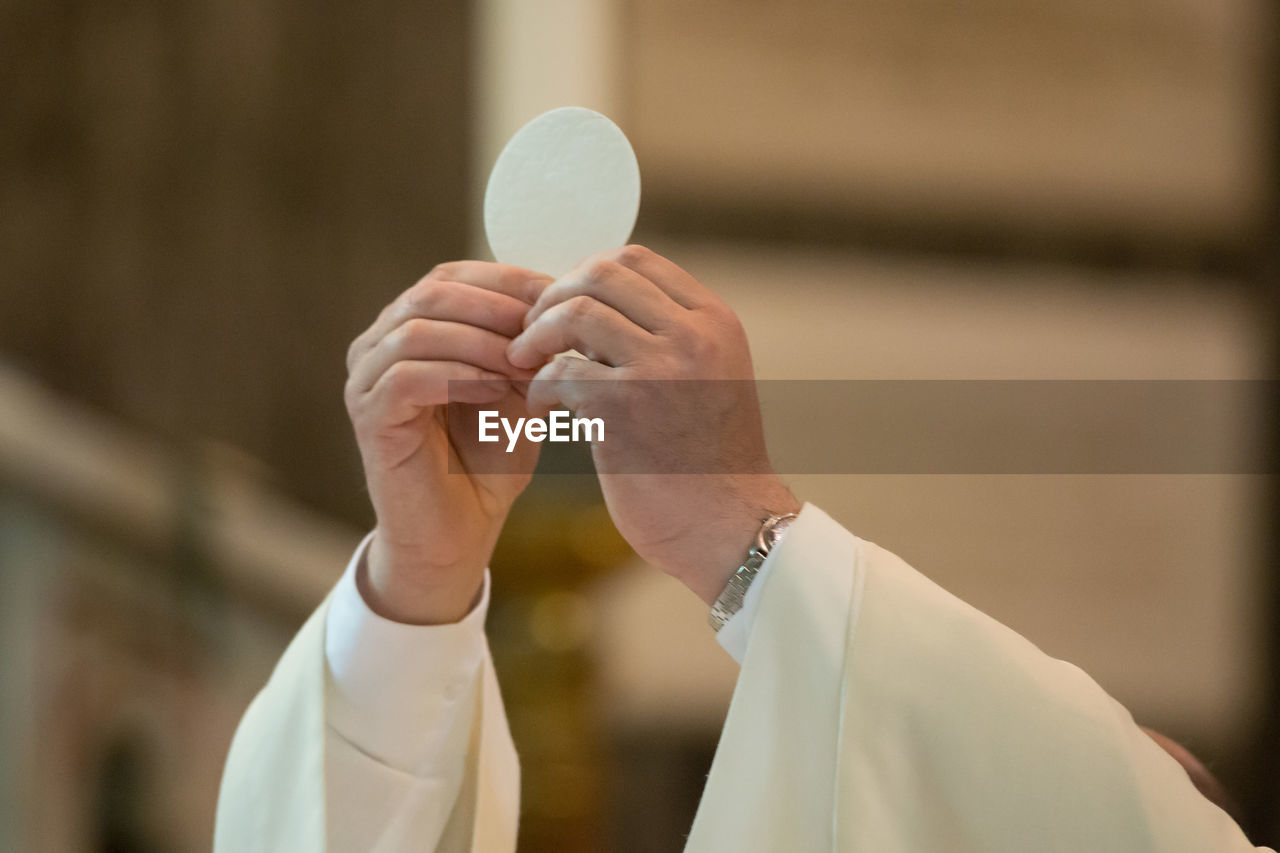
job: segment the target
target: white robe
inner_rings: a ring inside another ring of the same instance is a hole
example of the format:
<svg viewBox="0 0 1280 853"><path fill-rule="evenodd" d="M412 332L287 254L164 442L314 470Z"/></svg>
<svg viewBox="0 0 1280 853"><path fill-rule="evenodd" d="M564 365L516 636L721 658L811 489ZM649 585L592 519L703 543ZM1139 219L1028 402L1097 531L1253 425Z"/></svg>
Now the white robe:
<svg viewBox="0 0 1280 853"><path fill-rule="evenodd" d="M849 533L815 507L807 506L770 558L733 700L686 849L687 853L847 851L851 853L1026 853L1032 851L1107 853L1229 853L1255 850L1227 814L1198 794L1181 766L1139 730L1127 712L1078 668L1046 656L1025 639L942 590L892 554ZM377 850L424 850L418 825L439 809L430 786L325 737L325 601L302 628L240 724L228 757L218 804L215 853L325 850L326 824L363 808L383 809L390 824L379 836ZM508 853L515 848L520 774L491 661L486 654L463 787L436 849L441 853ZM357 771L365 780L363 801L325 802L326 775Z"/></svg>

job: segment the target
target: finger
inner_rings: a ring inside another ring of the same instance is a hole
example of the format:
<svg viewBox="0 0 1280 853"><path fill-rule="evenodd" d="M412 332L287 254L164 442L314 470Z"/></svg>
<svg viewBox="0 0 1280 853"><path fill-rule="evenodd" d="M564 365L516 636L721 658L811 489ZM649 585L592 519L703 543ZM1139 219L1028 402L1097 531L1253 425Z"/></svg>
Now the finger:
<svg viewBox="0 0 1280 853"><path fill-rule="evenodd" d="M442 263L436 266L426 278L459 282L507 295L531 305L537 298L543 287L553 279L549 276L529 269L500 263L466 260Z"/></svg>
<svg viewBox="0 0 1280 853"><path fill-rule="evenodd" d="M550 357L571 349L577 350L592 360L615 366L630 362L651 335L615 309L588 296L575 296L548 309L510 343L506 352L511 365L523 368L539 368Z"/></svg>
<svg viewBox="0 0 1280 853"><path fill-rule="evenodd" d="M644 246L634 244L601 253L588 260L601 259L611 261L629 269L652 282L672 299L686 308L697 308L714 298L711 292L691 275L673 262Z"/></svg>
<svg viewBox="0 0 1280 853"><path fill-rule="evenodd" d="M401 425L417 417L424 409L453 402L484 403L496 401L511 391L509 382L505 377L469 364L445 361L399 361L386 370L370 390L359 396L362 406L375 423L385 426Z"/></svg>
<svg viewBox="0 0 1280 853"><path fill-rule="evenodd" d="M354 364L349 379L356 389L362 391L370 389L393 364L407 360L430 361L454 361L473 365L500 375L509 375L515 378L527 378L532 373L514 368L507 359L506 351L511 339L492 331L463 323L432 319L414 318L392 330Z"/></svg>
<svg viewBox="0 0 1280 853"><path fill-rule="evenodd" d="M542 417L558 406L580 413L590 406L593 387L599 388L601 383L613 378L613 369L593 361L561 355L542 367L524 390L527 407L532 415Z"/></svg>
<svg viewBox="0 0 1280 853"><path fill-rule="evenodd" d="M547 286L524 318L525 328L552 307L580 295L589 296L613 308L647 331L657 332L671 323L675 312L683 312L683 308L650 280L612 260L597 258L587 263L581 264L568 274Z"/></svg>
<svg viewBox="0 0 1280 853"><path fill-rule="evenodd" d="M354 340L348 351L347 368L394 328L415 317L465 322L512 337L522 329L524 315L550 281L550 277L517 267L472 261L463 261L439 265L429 274L402 293L382 311L372 325Z"/></svg>
<svg viewBox="0 0 1280 853"><path fill-rule="evenodd" d="M509 295L466 283L427 277L408 289L382 311L377 319L352 345L348 353L348 369L364 354L394 329L415 318L447 320L466 323L511 337L519 333L523 327L523 318L529 307L528 303Z"/></svg>

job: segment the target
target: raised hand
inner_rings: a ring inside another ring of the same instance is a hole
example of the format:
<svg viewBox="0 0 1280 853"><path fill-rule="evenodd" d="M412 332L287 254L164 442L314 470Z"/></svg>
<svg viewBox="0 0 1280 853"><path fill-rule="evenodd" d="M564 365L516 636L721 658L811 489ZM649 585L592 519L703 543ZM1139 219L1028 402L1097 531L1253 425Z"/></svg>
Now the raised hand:
<svg viewBox="0 0 1280 853"><path fill-rule="evenodd" d="M550 279L526 269L492 263L463 261L441 265L394 300L349 348L345 400L361 452L370 497L377 516L377 528L368 552L367 571L359 574L362 594L374 610L397 621L425 624L455 622L469 611L481 586L485 569L511 504L529 482L538 454L537 444L524 443L512 454L496 445L451 441L445 418L451 380L469 380L453 386L455 403L496 410L512 418L525 415L525 401L510 382L529 378L533 372L513 367L506 356L507 345L521 331L524 317Z"/></svg>
<svg viewBox="0 0 1280 853"><path fill-rule="evenodd" d="M770 514L797 511L799 503L769 467L747 338L737 317L723 301L674 263L641 246L630 246L591 258L544 289L526 319L526 327L506 350L513 366L538 371L528 389L529 410L541 414L559 402L580 416L605 420L606 440L593 444L593 457L608 508L617 528L639 555L679 579L710 604L747 553L760 522ZM577 350L588 358L551 358L570 349Z"/></svg>

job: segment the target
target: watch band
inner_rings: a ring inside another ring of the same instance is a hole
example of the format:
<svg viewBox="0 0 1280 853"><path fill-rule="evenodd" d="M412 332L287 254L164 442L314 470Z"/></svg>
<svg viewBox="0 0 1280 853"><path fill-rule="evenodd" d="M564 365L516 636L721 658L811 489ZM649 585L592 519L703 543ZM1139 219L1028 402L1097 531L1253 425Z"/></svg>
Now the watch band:
<svg viewBox="0 0 1280 853"><path fill-rule="evenodd" d="M742 608L748 590L768 555L793 520L797 517L794 512L781 515L772 515L763 520L754 543L742 565L736 570L711 608L708 618L709 625L718 632L728 620Z"/></svg>

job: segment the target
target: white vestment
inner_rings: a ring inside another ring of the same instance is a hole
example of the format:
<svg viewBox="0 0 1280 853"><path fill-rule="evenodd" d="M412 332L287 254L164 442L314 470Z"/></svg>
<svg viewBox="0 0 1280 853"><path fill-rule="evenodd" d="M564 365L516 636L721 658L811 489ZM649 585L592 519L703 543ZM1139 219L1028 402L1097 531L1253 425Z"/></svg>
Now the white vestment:
<svg viewBox="0 0 1280 853"><path fill-rule="evenodd" d="M851 853L1144 853L1229 853L1255 850L1228 815L1199 794L1180 765L1136 726L1128 712L1076 667L1044 655L1027 640L939 588L894 555L854 536L813 506L807 506L772 554L760 583L738 683L686 849L689 853L847 851ZM342 849L506 853L515 849L520 773L491 661L485 650L469 743L453 745L465 753L465 775L455 803L441 803L435 785L326 736L325 622L332 595L304 625L240 724L229 753L218 804L215 853L266 853L325 850L327 827L369 810L386 817L362 848L347 838ZM342 773L360 778L358 790L326 804L326 792Z"/></svg>

